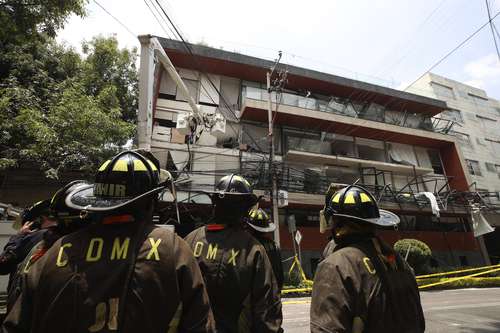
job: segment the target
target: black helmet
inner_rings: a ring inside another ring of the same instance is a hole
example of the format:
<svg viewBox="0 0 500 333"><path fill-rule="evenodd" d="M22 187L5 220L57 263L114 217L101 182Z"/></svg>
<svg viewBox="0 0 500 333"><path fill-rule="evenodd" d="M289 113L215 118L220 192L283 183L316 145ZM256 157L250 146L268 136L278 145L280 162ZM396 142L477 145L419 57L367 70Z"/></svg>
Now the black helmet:
<svg viewBox="0 0 500 333"><path fill-rule="evenodd" d="M232 174L224 176L220 179L216 186L216 192L221 198L227 195L239 195L254 196L252 187L250 183L246 179L239 175Z"/></svg>
<svg viewBox="0 0 500 333"><path fill-rule="evenodd" d="M69 207L66 203L66 199L68 195L76 190L90 187L89 186L89 182L82 180L76 180L69 183L57 191L52 197L50 201L50 212L52 217L56 220L58 224L63 224L65 225L71 223L76 220L81 220L80 211Z"/></svg>
<svg viewBox="0 0 500 333"><path fill-rule="evenodd" d="M212 202L215 206L215 212L216 218L220 218L225 219L227 223L234 223L242 217L246 215L249 209L257 203L258 199L254 193L251 185L243 176L233 174L222 177L217 184L215 191L211 193Z"/></svg>
<svg viewBox="0 0 500 333"><path fill-rule="evenodd" d="M358 185L351 185L330 195L327 193L324 210L320 211L320 233L332 228L332 216L339 216L346 217L356 221L365 222L385 227L394 226L399 223L399 217L391 212L379 209L376 200L369 191Z"/></svg>
<svg viewBox="0 0 500 333"><path fill-rule="evenodd" d="M49 216L50 212L49 211L50 200L46 198L46 200L36 202L31 206L27 208L22 212L20 216L21 218L21 223L24 224L27 222L32 221L42 216Z"/></svg>
<svg viewBox="0 0 500 333"><path fill-rule="evenodd" d="M71 208L93 212L103 212L112 210L123 207L142 198L152 195L159 192L165 188L165 184L160 184L159 168L152 162L138 153L133 151L126 151L117 155L112 159L104 162L98 170L95 179L95 183L86 187L76 189L66 197L66 204Z"/></svg>
<svg viewBox="0 0 500 333"><path fill-rule="evenodd" d="M247 222L249 225L251 227L257 231L264 233L271 232L275 230L276 226L270 219L267 213L263 209L260 208L256 209L251 209L248 214Z"/></svg>

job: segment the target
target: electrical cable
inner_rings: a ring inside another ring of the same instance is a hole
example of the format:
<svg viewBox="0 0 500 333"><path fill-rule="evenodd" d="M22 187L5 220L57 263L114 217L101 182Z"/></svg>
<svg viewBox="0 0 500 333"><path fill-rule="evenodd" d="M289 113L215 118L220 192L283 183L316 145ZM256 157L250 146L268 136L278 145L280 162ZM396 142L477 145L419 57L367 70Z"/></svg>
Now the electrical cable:
<svg viewBox="0 0 500 333"><path fill-rule="evenodd" d="M147 0L144 0L145 5L146 5L153 16L158 23L161 28L169 38L172 38L163 25L154 12L148 3ZM156 7L155 8L156 10Z"/></svg>
<svg viewBox="0 0 500 333"><path fill-rule="evenodd" d="M427 70L411 83L402 91L406 91L409 88L429 72L439 65L451 55L456 51L459 49L475 36L488 25L499 15L500 15L500 11L499 11L490 19L480 27L477 29L470 35L464 40L455 47L439 60L435 63Z"/></svg>
<svg viewBox="0 0 500 333"><path fill-rule="evenodd" d="M93 0L98 6L110 16L117 22L125 29L135 38L137 37L137 35L133 33L130 29L117 18L113 15L106 9L96 0Z"/></svg>
<svg viewBox="0 0 500 333"><path fill-rule="evenodd" d="M496 38L495 33L495 31L491 16L491 13L490 9L489 0L485 0L490 26L495 47L498 59L499 59L500 62L500 53Z"/></svg>
<svg viewBox="0 0 500 333"><path fill-rule="evenodd" d="M182 35L178 28L173 21L166 12L161 5L158 0L155 1L167 19L170 23L180 39L183 45L191 56L192 56L196 63L199 69L202 69L198 61L191 48L185 40ZM227 110L231 112L234 117L234 119L239 120L239 118L234 112L229 104L220 91L208 75L208 74L201 70L199 71L206 77L210 84L217 93L222 101ZM200 82L200 86L204 89L207 95L212 101L214 105L218 105L220 103L215 103L211 95L206 87ZM228 122L229 126L236 132L237 132L234 128L232 124ZM255 140L250 136L248 137L256 144Z"/></svg>

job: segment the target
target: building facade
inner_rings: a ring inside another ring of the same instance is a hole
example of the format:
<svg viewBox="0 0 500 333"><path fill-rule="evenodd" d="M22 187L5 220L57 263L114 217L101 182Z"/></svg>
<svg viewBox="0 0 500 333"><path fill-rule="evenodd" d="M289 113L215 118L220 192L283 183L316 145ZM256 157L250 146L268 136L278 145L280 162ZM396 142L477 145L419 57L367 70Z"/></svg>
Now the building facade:
<svg viewBox="0 0 500 333"><path fill-rule="evenodd" d="M408 91L445 101L450 109L438 115L444 119L451 119L457 123L449 133L456 137L465 160L470 183L470 191L478 193L484 200L484 205L489 207L485 215L489 223L494 226L500 226L500 101L488 96L485 91L432 73L428 73L409 87ZM485 236L488 249L492 258L500 258L500 230Z"/></svg>
<svg viewBox="0 0 500 333"><path fill-rule="evenodd" d="M356 182L373 192L381 207L399 214L402 221L398 230L380 230L379 235L391 244L401 238L417 238L427 243L434 252L434 265L468 265L485 263L486 253L482 238L474 238L467 207L454 195L469 190L470 181L465 162L455 136L449 135L454 121L441 119L437 124L436 116L450 109L444 101L288 65L287 81L282 90L271 95L276 159L273 168L277 175L279 189L288 191L288 205L280 209L280 241L285 258L293 253L294 244L288 226L292 216L302 235L301 252L303 265L307 274L313 273L329 236L320 234L318 213L324 204L324 192L331 182L339 188ZM265 87L266 73L272 65L270 61L199 45L190 45L190 52L179 42L167 39L159 40L186 84L191 95L206 113L220 112L227 120L225 134L212 135L207 131L197 134L196 139L182 135L175 127L180 112L191 112L188 103L171 78L160 70L156 77L150 127L139 124L139 141L143 147L150 148L166 168L183 179L179 184L179 202L191 204L209 204L208 198L198 194L200 190L211 189L222 175L233 172L242 174L254 183L259 193L265 195L264 206L270 206L266 194L269 189L268 93ZM429 200L423 192L431 193L434 200ZM139 119L147 120L148 116L140 113Z"/></svg>

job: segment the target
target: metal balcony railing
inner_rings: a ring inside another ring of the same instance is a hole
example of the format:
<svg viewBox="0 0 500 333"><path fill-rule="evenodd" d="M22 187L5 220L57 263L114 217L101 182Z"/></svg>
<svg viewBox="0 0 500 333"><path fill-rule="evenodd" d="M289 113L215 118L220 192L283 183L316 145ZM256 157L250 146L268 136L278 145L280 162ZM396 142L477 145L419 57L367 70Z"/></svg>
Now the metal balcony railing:
<svg viewBox="0 0 500 333"><path fill-rule="evenodd" d="M364 103L338 97L331 97L327 100L325 99L302 96L296 93L284 92L277 94L274 92L270 94L273 103L329 113L363 119L410 128L419 129L439 133L447 134L451 129L455 123L454 121L437 117L432 118L425 115L408 112L404 110L400 111L392 110L388 109L381 105L369 102ZM268 97L268 93L266 89L247 86L242 86L242 95L243 99L251 99L263 101L267 101Z"/></svg>

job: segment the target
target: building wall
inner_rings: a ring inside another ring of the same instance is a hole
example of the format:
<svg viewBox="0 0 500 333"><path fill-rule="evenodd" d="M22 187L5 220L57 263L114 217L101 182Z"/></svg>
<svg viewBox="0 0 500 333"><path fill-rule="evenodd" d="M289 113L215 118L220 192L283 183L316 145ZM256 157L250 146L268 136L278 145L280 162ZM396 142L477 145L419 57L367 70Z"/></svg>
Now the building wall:
<svg viewBox="0 0 500 333"><path fill-rule="evenodd" d="M153 124L166 133L162 142L153 140L153 151L169 150L177 166L182 168L190 159L191 189L207 189L216 182L222 174L240 171L240 159L247 162L263 161L268 148L266 123L243 121L236 123L228 120L225 134L214 136L207 132L188 152L183 137L178 135L174 127L179 112L190 111L185 103L178 103L185 98L172 88L171 78L163 75L159 93L158 115L171 122L158 121ZM461 165L460 160L455 166L458 170L447 169L440 160L446 160L441 151L427 147L359 137L351 137L335 134L335 127L330 134L313 128L306 132L304 128L295 128L284 126L275 126L275 141L278 160L285 156L288 148L327 155L337 155L385 163L413 165L429 169L439 173L444 171L456 175ZM440 242L441 232L419 233L405 235L415 237L433 245L437 258L441 256L448 265L460 265L460 256L465 257L468 263L477 263L481 257L475 245L475 241L467 232L454 232L450 237L461 237L461 243L450 243L447 249L435 248ZM346 168L351 172L339 173L336 166L315 164L309 160L302 163L288 163L295 171L304 174L303 186L300 191L310 192L315 179L322 175L325 182L337 182L349 184L359 178L359 168L353 165ZM306 272L310 275L327 241L326 235L319 234L318 228L299 227L303 233L302 254ZM195 70L180 70L181 75L188 81L191 94L197 103L208 103L222 111L223 105L222 99L216 99L217 92L212 90L203 92L208 84ZM247 89L252 88L248 82L242 83L238 78L210 75L211 79L218 84L225 100L234 108L241 106L241 85L246 84ZM390 183L396 191L405 186L413 177L409 174L388 173L385 183ZM287 93L284 97L287 103L306 109L313 104L308 98ZM285 252L293 249L291 238L283 219L281 231L282 246ZM265 169L259 169L252 164L253 172L257 178L261 177ZM403 118L403 112L392 111L391 115L395 120ZM375 184L375 176L366 176L364 180L367 184ZM312 223L317 223L317 211L310 216ZM243 144L245 152L240 152L235 144ZM262 98L263 90L259 87L255 92ZM464 242L471 248L463 249L459 246ZM432 191L432 188L420 188L419 191ZM291 180L298 180L295 173ZM381 121L377 126L386 126ZM397 122L393 123L401 130ZM446 254L451 248L452 254ZM409 128L404 130L413 131Z"/></svg>
<svg viewBox="0 0 500 333"><path fill-rule="evenodd" d="M452 130L456 133L461 151L464 159L478 162L478 172L469 172L470 183L476 183L476 189L485 190L492 192L500 192L500 102L487 96L485 91L468 85L433 74L428 73L407 90L410 92L444 100L449 105L450 109L460 111L461 117ZM457 119L456 114L449 114L443 113L439 117L451 119ZM491 200L498 202L497 198Z"/></svg>

